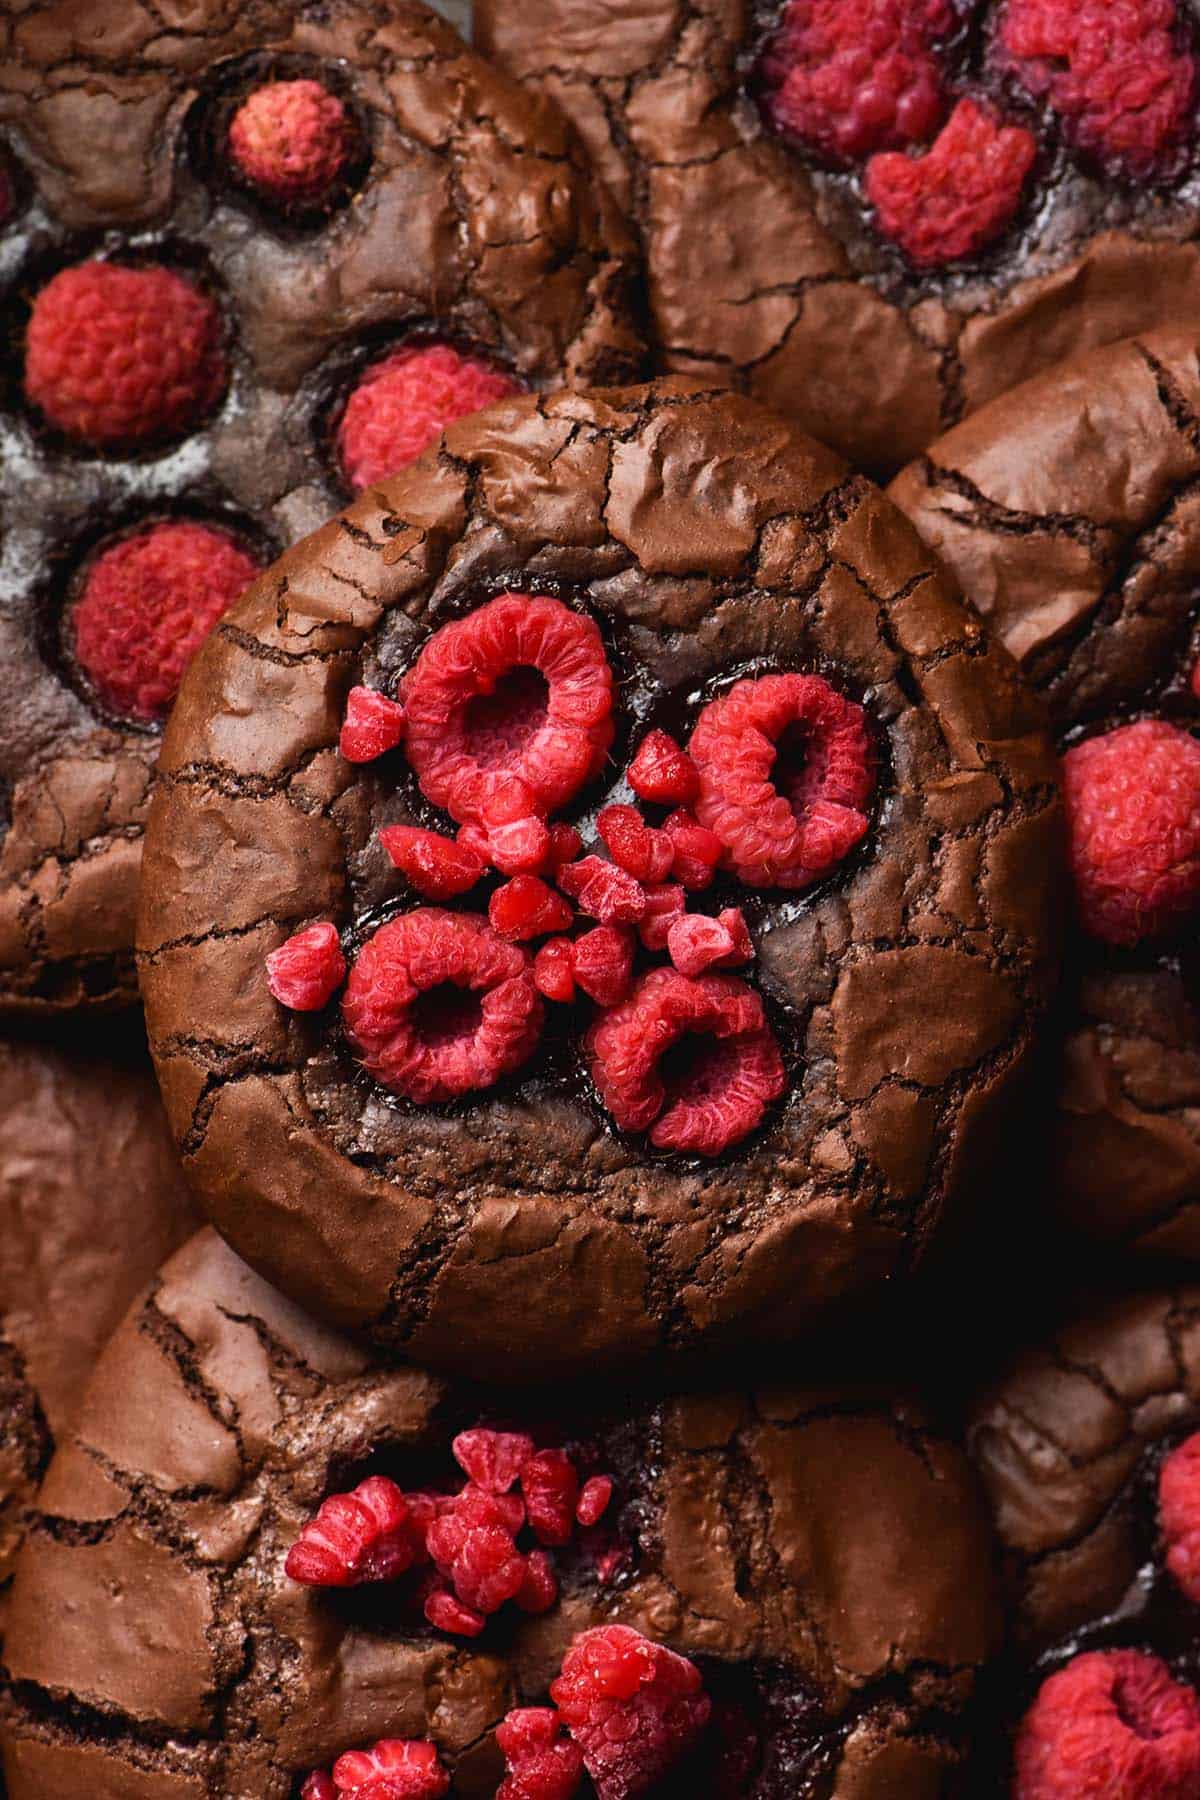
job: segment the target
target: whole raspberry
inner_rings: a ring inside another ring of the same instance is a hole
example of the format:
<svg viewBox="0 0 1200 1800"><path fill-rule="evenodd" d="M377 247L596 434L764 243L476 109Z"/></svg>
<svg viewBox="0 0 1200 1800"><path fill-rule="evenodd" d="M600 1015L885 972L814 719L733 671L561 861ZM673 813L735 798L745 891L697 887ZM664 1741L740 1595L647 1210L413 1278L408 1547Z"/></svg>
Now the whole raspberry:
<svg viewBox="0 0 1200 1800"><path fill-rule="evenodd" d="M220 313L213 299L185 277L163 266L128 267L92 260L59 272L35 297L27 331L24 385L26 396L55 428L93 448L141 447L186 434L216 405L228 380Z"/></svg>
<svg viewBox="0 0 1200 1800"><path fill-rule="evenodd" d="M456 1435L452 1447L454 1457L471 1481L486 1493L506 1494L515 1486L535 1448L533 1439L524 1433L502 1432L482 1426Z"/></svg>
<svg viewBox="0 0 1200 1800"><path fill-rule="evenodd" d="M267 199L281 205L312 205L326 196L341 176L353 151L356 135L354 123L344 103L314 78L269 82L251 92L234 114L228 133L228 152L238 174Z"/></svg>
<svg viewBox="0 0 1200 1800"><path fill-rule="evenodd" d="M781 1094L786 1081L782 1059L758 995L735 977L714 974L691 980L672 969L659 968L639 978L630 997L595 1021L585 1038L585 1055L599 1095L622 1130L650 1132L655 1146L715 1156L757 1128L768 1105ZM667 1059L678 1058L677 1045L692 1053L673 1069Z"/></svg>
<svg viewBox="0 0 1200 1800"><path fill-rule="evenodd" d="M464 354L444 342L399 348L369 367L349 396L336 434L341 469L355 494L414 462L455 421L521 392L521 384L478 357Z"/></svg>
<svg viewBox="0 0 1200 1800"><path fill-rule="evenodd" d="M349 1752L338 1759L333 1768L333 1779L338 1795L352 1796L352 1800L439 1800L449 1791L450 1776L438 1758L436 1746L429 1740L396 1740L380 1740L370 1750Z"/></svg>
<svg viewBox="0 0 1200 1800"><path fill-rule="evenodd" d="M573 974L576 985L601 1007L611 1007L627 997L631 987L635 948L634 935L628 927L602 924L576 938L573 947Z"/></svg>
<svg viewBox="0 0 1200 1800"><path fill-rule="evenodd" d="M596 624L551 597L507 593L432 634L406 679L407 753L425 796L461 823L485 824L493 841L499 827L521 817L521 805L543 817L566 804L603 767L613 736L613 677ZM501 796L510 794L507 820L497 814Z"/></svg>
<svg viewBox="0 0 1200 1800"><path fill-rule="evenodd" d="M161 720L174 701L186 666L220 618L257 575L261 565L225 531L189 521L152 523L109 545L86 568L79 593L66 619L70 651L104 707L143 724Z"/></svg>
<svg viewBox="0 0 1200 1800"><path fill-rule="evenodd" d="M850 162L876 151L919 143L933 135L945 112L944 86L936 48L955 29L956 15L950 0L789 0L779 28L764 51L757 73L766 116L780 133L833 162Z"/></svg>
<svg viewBox="0 0 1200 1800"><path fill-rule="evenodd" d="M513 941L522 941L569 929L575 917L569 903L537 876L524 874L516 876L495 890L489 902L488 915L493 927L501 936Z"/></svg>
<svg viewBox="0 0 1200 1800"><path fill-rule="evenodd" d="M999 65L1011 71L1030 95L1047 100L1062 120L1068 141L1111 173L1141 182L1173 173L1194 133L1199 68L1177 0L1006 0L996 39Z"/></svg>
<svg viewBox="0 0 1200 1800"><path fill-rule="evenodd" d="M448 1100L489 1086L522 1066L537 1046L543 1019L543 1006L533 981L528 953L500 938L481 917L423 907L385 924L364 945L352 969L342 1003L348 1040L369 1072L386 1088L420 1104Z"/></svg>
<svg viewBox="0 0 1200 1800"><path fill-rule="evenodd" d="M595 855L589 855L576 862L564 865L558 872L558 881L563 891L576 900L580 911L607 924L629 924L637 922L646 911L645 891L640 882L623 869Z"/></svg>
<svg viewBox="0 0 1200 1800"><path fill-rule="evenodd" d="M507 1775L496 1792L495 1800L572 1800L582 1780L584 1770L582 1751L564 1732L558 1714L551 1708L528 1708L511 1711L496 1729L496 1742L505 1759Z"/></svg>
<svg viewBox="0 0 1200 1800"><path fill-rule="evenodd" d="M1160 1469L1158 1492L1159 1525L1166 1550L1166 1566L1181 1590L1192 1603L1200 1606L1200 1433L1194 1433L1170 1454Z"/></svg>
<svg viewBox="0 0 1200 1800"><path fill-rule="evenodd" d="M611 1625L583 1632L572 1643L550 1692L574 1741L582 1748L584 1765L595 1786L598 1800L631 1800L650 1791L696 1746L708 1722L711 1706L698 1670L693 1663L627 1627Z"/></svg>
<svg viewBox="0 0 1200 1800"><path fill-rule="evenodd" d="M864 809L874 788L873 757L863 709L834 690L821 676L792 674L745 679L703 709L688 746L702 783L695 810L701 823L718 837L728 863L748 885L804 888L830 871L864 835L868 822Z"/></svg>
<svg viewBox="0 0 1200 1800"><path fill-rule="evenodd" d="M1182 927L1200 903L1200 743L1184 730L1163 720L1152 719L1125 726L1071 747L1062 759L1062 780L1077 906L1084 929L1104 942L1128 946Z"/></svg>
<svg viewBox="0 0 1200 1800"><path fill-rule="evenodd" d="M346 977L346 965L336 927L331 922L320 922L293 935L266 958L268 990L279 1003L295 1011L320 1011L327 1005Z"/></svg>
<svg viewBox="0 0 1200 1800"><path fill-rule="evenodd" d="M349 1493L329 1497L288 1552L284 1567L289 1578L306 1585L345 1588L370 1582L394 1580L425 1555L424 1529L411 1512L404 1493L386 1477L371 1477Z"/></svg>
<svg viewBox="0 0 1200 1800"><path fill-rule="evenodd" d="M1200 1791L1200 1699L1190 1688L1175 1682L1166 1666L1155 1657L1132 1650L1083 1654L1043 1684L1019 1731L1015 1748L1014 1800L1115 1800L1118 1795L1148 1800L1186 1800Z"/></svg>
<svg viewBox="0 0 1200 1800"><path fill-rule="evenodd" d="M355 685L349 692L346 712L339 739L339 752L347 761L358 764L372 761L397 747L403 739L405 719L404 708L377 690Z"/></svg>
<svg viewBox="0 0 1200 1800"><path fill-rule="evenodd" d="M631 787L641 800L671 807L688 805L695 799L699 786L697 773L690 759L671 736L663 730L651 730L642 742L628 770L628 779Z"/></svg>
<svg viewBox="0 0 1200 1800"><path fill-rule="evenodd" d="M866 168L865 188L881 233L896 244L914 269L930 269L977 255L1003 234L1017 212L1037 151L1036 139L1025 127L1002 124L992 109L966 98L960 100L931 147L916 157L893 151L872 157Z"/></svg>
<svg viewBox="0 0 1200 1800"><path fill-rule="evenodd" d="M671 871L674 853L673 842L666 832L648 826L636 809L630 806L612 805L601 809L597 816L597 829L614 862L643 883L663 882Z"/></svg>
<svg viewBox="0 0 1200 1800"><path fill-rule="evenodd" d="M480 881L485 871L485 864L473 850L449 837L417 827L394 826L381 828L378 837L393 864L402 871L413 888L427 899L447 899L466 893Z"/></svg>

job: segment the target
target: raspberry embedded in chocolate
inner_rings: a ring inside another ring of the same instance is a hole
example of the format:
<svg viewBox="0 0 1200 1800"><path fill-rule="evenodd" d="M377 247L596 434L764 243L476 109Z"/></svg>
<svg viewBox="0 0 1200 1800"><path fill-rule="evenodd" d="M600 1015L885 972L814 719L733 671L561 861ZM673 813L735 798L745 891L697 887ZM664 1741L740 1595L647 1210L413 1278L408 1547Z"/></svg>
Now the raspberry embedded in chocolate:
<svg viewBox="0 0 1200 1800"><path fill-rule="evenodd" d="M663 1780L698 1743L712 1708L698 1669L689 1660L621 1625L608 1625L583 1632L573 1640L550 1692L572 1737L579 1745L599 1800L635 1800Z"/></svg>
<svg viewBox="0 0 1200 1800"><path fill-rule="evenodd" d="M991 107L965 97L958 104L931 147L917 156L892 151L873 157L866 166L865 187L880 233L898 246L912 267L924 271L976 256L999 238L1015 217L1037 154L1036 138L1023 126L1003 123Z"/></svg>
<svg viewBox="0 0 1200 1800"><path fill-rule="evenodd" d="M521 392L521 383L479 357L463 353L444 342L400 347L370 366L349 395L337 432L337 452L344 477L355 494L410 464L435 442L449 424Z"/></svg>
<svg viewBox="0 0 1200 1800"><path fill-rule="evenodd" d="M268 200L284 206L312 205L326 197L335 187L353 153L356 134L354 122L344 102L315 79L305 78L270 82L252 90L234 114L228 132L228 154L239 176Z"/></svg>
<svg viewBox="0 0 1200 1800"><path fill-rule="evenodd" d="M403 872L412 887L425 898L438 900L452 898L466 893L480 881L485 871L485 863L474 850L452 838L421 828L397 825L380 829L379 838L392 863Z"/></svg>
<svg viewBox="0 0 1200 1800"><path fill-rule="evenodd" d="M496 1729L496 1742L505 1759L507 1773L496 1793L495 1800L573 1800L584 1774L582 1751L564 1731L559 1714L552 1708L525 1708L511 1711Z"/></svg>
<svg viewBox="0 0 1200 1800"><path fill-rule="evenodd" d="M1183 1593L1193 1604L1200 1605L1200 1433L1194 1433L1168 1456L1160 1469L1158 1489L1158 1511L1160 1528L1166 1552L1167 1569Z"/></svg>
<svg viewBox="0 0 1200 1800"><path fill-rule="evenodd" d="M1084 929L1104 942L1128 946L1181 928L1200 904L1200 743L1183 729L1160 718L1140 721L1072 746L1062 758L1062 778L1077 907Z"/></svg>
<svg viewBox="0 0 1200 1800"><path fill-rule="evenodd" d="M537 876L521 873L496 889L489 900L488 915L493 928L503 937L512 941L522 941L568 930L574 920L574 913L568 902Z"/></svg>
<svg viewBox="0 0 1200 1800"><path fill-rule="evenodd" d="M92 448L144 447L184 435L214 408L225 388L227 376L220 313L214 300L183 275L160 265L131 267L95 260L62 270L35 296L27 330L24 383L26 397L56 429Z"/></svg>
<svg viewBox="0 0 1200 1800"><path fill-rule="evenodd" d="M349 1493L329 1496L289 1550L284 1567L289 1578L305 1585L340 1588L396 1579L425 1554L424 1532L398 1485L384 1477L371 1477Z"/></svg>
<svg viewBox="0 0 1200 1800"><path fill-rule="evenodd" d="M348 1040L368 1071L386 1088L420 1104L449 1100L490 1086L523 1065L536 1048L543 1020L542 1002L533 981L529 954L504 940L481 917L422 907L383 926L364 944L350 973L342 1005Z"/></svg>
<svg viewBox="0 0 1200 1800"><path fill-rule="evenodd" d="M339 738L339 752L346 760L355 764L371 762L397 747L404 737L405 716L403 707L377 690L356 685L348 694L346 711Z"/></svg>
<svg viewBox="0 0 1200 1800"><path fill-rule="evenodd" d="M1131 1650L1082 1654L1044 1682L1018 1733L1015 1749L1014 1800L1115 1800L1116 1796L1144 1796L1146 1800L1181 1800L1200 1791L1200 1699L1192 1689L1175 1681L1167 1667L1155 1657Z"/></svg>
<svg viewBox="0 0 1200 1800"><path fill-rule="evenodd" d="M630 765L627 776L631 789L644 801L673 807L686 806L694 800L699 789L698 775L691 760L672 737L664 731L657 729L651 731L641 743Z"/></svg>
<svg viewBox="0 0 1200 1800"><path fill-rule="evenodd" d="M346 978L346 965L337 928L325 920L294 934L281 946L266 956L267 988L279 1003L294 1011L313 1012L323 1010Z"/></svg>
<svg viewBox="0 0 1200 1800"><path fill-rule="evenodd" d="M435 1744L428 1740L380 1740L367 1751L353 1751L339 1757L333 1768L333 1782L338 1795L355 1800L439 1800L450 1791L450 1775L440 1761Z"/></svg>

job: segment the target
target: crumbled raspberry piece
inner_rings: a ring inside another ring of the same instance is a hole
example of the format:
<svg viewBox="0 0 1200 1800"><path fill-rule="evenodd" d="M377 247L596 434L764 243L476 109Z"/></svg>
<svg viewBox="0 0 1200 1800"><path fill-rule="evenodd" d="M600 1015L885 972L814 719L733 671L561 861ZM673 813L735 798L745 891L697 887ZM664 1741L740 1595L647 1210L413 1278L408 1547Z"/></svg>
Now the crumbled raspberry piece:
<svg viewBox="0 0 1200 1800"><path fill-rule="evenodd" d="M423 907L385 924L364 945L351 971L342 1004L349 1042L371 1074L385 1087L421 1104L445 1100L489 1086L522 1066L537 1046L544 1014L526 951L501 939L481 917Z"/></svg>
<svg viewBox="0 0 1200 1800"><path fill-rule="evenodd" d="M715 919L704 915L685 914L674 919L669 926L667 944L672 963L683 975L696 976L710 968L736 966L752 959L755 953L741 909L726 908Z"/></svg>
<svg viewBox="0 0 1200 1800"><path fill-rule="evenodd" d="M575 999L574 946L569 938L559 937L550 940L539 948L534 960L534 980L539 992L552 1001L563 1004L570 1004Z"/></svg>
<svg viewBox="0 0 1200 1800"><path fill-rule="evenodd" d="M802 888L829 872L865 834L868 822L864 809L874 788L873 758L863 708L838 694L821 676L793 674L745 679L703 709L689 745L702 780L696 814L720 841L727 862L747 885Z"/></svg>
<svg viewBox="0 0 1200 1800"><path fill-rule="evenodd" d="M583 1778L583 1759L581 1750L564 1732L557 1712L551 1708L528 1708L511 1711L496 1729L496 1742L505 1759L507 1775L496 1792L495 1800L572 1800Z"/></svg>
<svg viewBox="0 0 1200 1800"><path fill-rule="evenodd" d="M583 1486L576 1507L576 1518L579 1524L588 1529L597 1525L610 1503L614 1485L609 1476L592 1476Z"/></svg>
<svg viewBox="0 0 1200 1800"><path fill-rule="evenodd" d="M561 822L550 826L550 839L545 868L542 872L555 878L563 865L578 858L582 848L582 838L574 827Z"/></svg>
<svg viewBox="0 0 1200 1800"><path fill-rule="evenodd" d="M140 446L184 434L215 406L225 387L227 375L220 313L213 299L181 274L162 266L129 267L93 260L61 271L36 296L28 325L24 379L25 394L55 428L93 448Z"/></svg>
<svg viewBox="0 0 1200 1800"><path fill-rule="evenodd" d="M268 990L279 1003L295 1011L320 1011L327 1005L346 977L346 965L336 927L330 922L321 922L292 935L283 945L266 956Z"/></svg>
<svg viewBox="0 0 1200 1800"><path fill-rule="evenodd" d="M562 890L576 900L580 911L606 924L636 923L646 911L645 890L636 879L618 866L595 855L590 855L560 868L558 880Z"/></svg>
<svg viewBox="0 0 1200 1800"><path fill-rule="evenodd" d="M377 690L355 685L348 694L346 714L339 737L339 750L344 759L355 764L368 763L394 749L403 741L405 714L402 706Z"/></svg>
<svg viewBox="0 0 1200 1800"><path fill-rule="evenodd" d="M467 892L479 882L485 872L485 865L474 851L456 840L422 828L398 825L380 829L379 837L392 863L403 872L410 884L424 897L437 900L451 898Z"/></svg>
<svg viewBox="0 0 1200 1800"><path fill-rule="evenodd" d="M996 40L1000 65L1013 72L1030 95L1047 99L1062 120L1069 142L1116 175L1142 181L1173 172L1193 131L1197 90L1197 65L1176 0L1006 0Z"/></svg>
<svg viewBox="0 0 1200 1800"><path fill-rule="evenodd" d="M1062 780L1077 905L1083 927L1093 936L1111 944L1132 945L1182 927L1200 903L1200 742L1183 729L1164 720L1150 718L1071 746L1062 759Z"/></svg>
<svg viewBox="0 0 1200 1800"><path fill-rule="evenodd" d="M439 1800L449 1791L450 1776L440 1761L436 1747L430 1740L380 1740L367 1751L349 1752L338 1759L333 1768L333 1779L338 1795L351 1795L353 1800Z"/></svg>
<svg viewBox="0 0 1200 1800"><path fill-rule="evenodd" d="M472 1482L485 1492L494 1495L507 1494L516 1484L528 1459L534 1454L534 1441L528 1435L479 1427L458 1434L453 1441L452 1449L456 1460Z"/></svg>
<svg viewBox="0 0 1200 1800"><path fill-rule="evenodd" d="M486 1617L474 1609L465 1606L445 1586L437 1585L430 1590L424 1601L424 1616L433 1627L450 1635L472 1638L481 1634L486 1624Z"/></svg>
<svg viewBox="0 0 1200 1800"><path fill-rule="evenodd" d="M667 883L646 887L646 911L637 927L641 942L648 951L661 952L667 949L670 927L675 919L684 913L686 906L685 888L679 883Z"/></svg>
<svg viewBox="0 0 1200 1800"><path fill-rule="evenodd" d="M306 1778L301 1787L301 1800L337 1800L337 1791L332 1780L332 1776L324 1771L313 1771Z"/></svg>
<svg viewBox="0 0 1200 1800"><path fill-rule="evenodd" d="M145 724L164 718L176 696L186 668L211 630L259 573L261 565L225 531L189 521L161 522L144 527L104 548L87 566L79 595L71 607L68 620L73 656L104 707Z"/></svg>
<svg viewBox="0 0 1200 1800"><path fill-rule="evenodd" d="M351 116L343 102L313 78L269 82L251 92L234 114L228 133L228 153L239 175L269 199L283 205L310 205L322 199L333 188L353 152L356 133Z"/></svg>
<svg viewBox="0 0 1200 1800"><path fill-rule="evenodd" d="M496 889L489 901L488 916L494 928L501 936L514 941L522 941L569 929L574 919L574 913L568 902L537 876L522 873Z"/></svg>
<svg viewBox="0 0 1200 1800"><path fill-rule="evenodd" d="M560 1674L549 1690L572 1737L581 1747L585 1767L595 1784L598 1800L630 1800L653 1789L698 1742L710 1717L711 1705L697 1667L685 1658L618 1624L582 1632L570 1645Z"/></svg>
<svg viewBox="0 0 1200 1800"><path fill-rule="evenodd" d="M568 1544L572 1534L579 1491L578 1475L570 1458L561 1449L546 1449L530 1456L521 1469L521 1489L525 1502L528 1522L540 1544L556 1547Z"/></svg>
<svg viewBox="0 0 1200 1800"><path fill-rule="evenodd" d="M370 1582L394 1580L424 1556L424 1528L413 1516L402 1490L385 1477L371 1477L349 1493L334 1495L325 1501L288 1552L284 1568L291 1579L306 1585L343 1588Z"/></svg>
<svg viewBox="0 0 1200 1800"><path fill-rule="evenodd" d="M614 862L644 884L663 882L671 870L674 853L672 841L666 832L648 826L636 809L630 806L614 805L601 809L597 817L597 829Z"/></svg>
<svg viewBox="0 0 1200 1800"><path fill-rule="evenodd" d="M722 854L722 842L712 830L701 824L691 810L680 808L669 814L663 828L671 840L673 848L672 872L688 891L700 891L711 885Z"/></svg>
<svg viewBox="0 0 1200 1800"><path fill-rule="evenodd" d="M1159 1524L1166 1549L1166 1566L1182 1591L1193 1604L1200 1605L1200 1433L1195 1433L1173 1451L1160 1469L1158 1495Z"/></svg>
<svg viewBox="0 0 1200 1800"><path fill-rule="evenodd" d="M1003 233L1015 215L1037 153L1036 139L1025 127L1002 124L992 109L967 98L960 100L931 147L917 157L889 151L872 158L866 167L865 186L880 232L896 244L915 269L930 269L979 254Z"/></svg>
<svg viewBox="0 0 1200 1800"><path fill-rule="evenodd" d="M1147 1800L1179 1800L1200 1790L1200 1699L1192 1689L1176 1682L1165 1665L1155 1657L1131 1650L1082 1654L1045 1681L1019 1729L1015 1746L1015 1800L1110 1800L1116 1796L1145 1796Z"/></svg>
<svg viewBox="0 0 1200 1800"><path fill-rule="evenodd" d="M512 876L536 872L546 867L550 852L550 834L544 822L535 816L528 815L519 819L488 827L488 843L491 860L501 872Z"/></svg>
<svg viewBox="0 0 1200 1800"><path fill-rule="evenodd" d="M641 800L671 807L691 805L699 792L698 774L690 758L666 731L655 729L650 732L642 742L628 770L629 784Z"/></svg>
<svg viewBox="0 0 1200 1800"><path fill-rule="evenodd" d="M370 366L350 394L337 433L337 446L342 472L355 494L414 462L450 424L522 391L520 382L476 356L465 354L446 343L431 343L397 349Z"/></svg>
<svg viewBox="0 0 1200 1800"><path fill-rule="evenodd" d="M516 1597L526 1578L526 1559L515 1544L514 1535L523 1516L523 1506L515 1525L512 1511L501 1503L507 1496L491 1495L469 1483L446 1511L431 1524L427 1534L427 1548L439 1572L449 1583L457 1600L485 1618Z"/></svg>
<svg viewBox="0 0 1200 1800"><path fill-rule="evenodd" d="M757 1128L769 1103L778 1097L786 1083L782 1059L758 995L735 977L714 974L692 979L661 967L641 976L629 998L600 1017L585 1036L585 1055L599 1094L620 1127L633 1132L651 1129L651 1141L657 1146L715 1156ZM677 1067L664 1069L664 1058L686 1037L691 1054Z"/></svg>
<svg viewBox="0 0 1200 1800"><path fill-rule="evenodd" d="M526 1558L525 1575L522 1584L515 1597L515 1602L519 1609L531 1615L539 1615L549 1610L557 1602L559 1590L553 1566L547 1554L541 1550L532 1550Z"/></svg>
<svg viewBox="0 0 1200 1800"><path fill-rule="evenodd" d="M522 809L543 819L567 801L602 768L613 737L613 677L596 624L551 597L509 593L433 633L406 679L407 753L426 797L460 821L497 826L498 778L521 783L531 802Z"/></svg>
<svg viewBox="0 0 1200 1800"><path fill-rule="evenodd" d="M631 989L635 947L634 934L627 928L610 925L600 925L576 939L573 946L573 974L577 986L601 1007L611 1007L626 997Z"/></svg>

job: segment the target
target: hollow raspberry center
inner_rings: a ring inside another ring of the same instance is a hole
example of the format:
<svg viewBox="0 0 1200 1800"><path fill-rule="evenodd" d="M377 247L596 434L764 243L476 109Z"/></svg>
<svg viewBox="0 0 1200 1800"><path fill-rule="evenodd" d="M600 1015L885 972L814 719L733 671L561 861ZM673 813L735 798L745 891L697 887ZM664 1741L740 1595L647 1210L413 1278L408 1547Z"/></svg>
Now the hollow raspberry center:
<svg viewBox="0 0 1200 1800"><path fill-rule="evenodd" d="M491 694L475 696L465 707L463 726L464 741L468 752L479 766L485 769L501 769L522 753L548 719L549 686L543 674L533 666L517 666L500 678Z"/></svg>
<svg viewBox="0 0 1200 1800"><path fill-rule="evenodd" d="M1118 1718L1123 1726L1136 1736L1147 1742L1157 1741L1175 1728L1174 1722L1162 1721L1156 1718L1145 1683L1133 1684L1122 1672L1115 1680L1112 1693L1113 1704Z"/></svg>
<svg viewBox="0 0 1200 1800"><path fill-rule="evenodd" d="M734 1042L720 1040L707 1033L687 1032L671 1046L660 1061L659 1071L668 1107L678 1102L698 1106L719 1101L735 1079L741 1063L740 1047Z"/></svg>
<svg viewBox="0 0 1200 1800"><path fill-rule="evenodd" d="M433 1052L441 1052L466 1045L474 1040L479 1031L483 1017L481 996L477 993L445 981L419 995L410 1011L415 1032Z"/></svg>

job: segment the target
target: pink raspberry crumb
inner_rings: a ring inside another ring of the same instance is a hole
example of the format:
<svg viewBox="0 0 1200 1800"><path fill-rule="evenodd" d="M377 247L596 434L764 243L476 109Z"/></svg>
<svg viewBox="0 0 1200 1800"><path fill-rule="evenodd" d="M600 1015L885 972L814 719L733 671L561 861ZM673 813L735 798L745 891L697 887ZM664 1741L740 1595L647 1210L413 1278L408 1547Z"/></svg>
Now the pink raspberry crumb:
<svg viewBox="0 0 1200 1800"><path fill-rule="evenodd" d="M1200 1605L1200 1433L1194 1433L1169 1455L1160 1470L1158 1492L1159 1523L1166 1551L1166 1565L1179 1588L1193 1604Z"/></svg>
<svg viewBox="0 0 1200 1800"><path fill-rule="evenodd" d="M1015 1744L1014 1800L1112 1800L1116 1796L1144 1796L1146 1800L1179 1800L1200 1790L1200 1699L1192 1689L1175 1681L1166 1666L1155 1657L1131 1650L1082 1654L1045 1681L1021 1725Z"/></svg>
<svg viewBox="0 0 1200 1800"><path fill-rule="evenodd" d="M355 494L414 462L454 422L522 391L518 381L478 357L464 353L443 342L398 348L369 367L348 398L337 433L337 448L342 470Z"/></svg>
<svg viewBox="0 0 1200 1800"><path fill-rule="evenodd" d="M352 119L344 103L317 80L308 78L266 83L249 93L232 118L228 135L229 154L238 173L267 198L282 205L312 204L322 199L333 187L352 155L356 133Z"/></svg>
<svg viewBox="0 0 1200 1800"><path fill-rule="evenodd" d="M992 109L969 98L961 99L931 147L916 157L892 151L872 157L866 168L865 186L880 232L896 244L915 269L930 269L977 255L1003 234L1015 216L1038 151L1035 137L1023 126L1003 124Z"/></svg>
<svg viewBox="0 0 1200 1800"><path fill-rule="evenodd" d="M339 750L345 760L357 764L370 762L396 748L403 741L405 718L403 707L377 690L355 685L348 695L346 712L339 739Z"/></svg>
<svg viewBox="0 0 1200 1800"><path fill-rule="evenodd" d="M572 1738L580 1747L599 1800L632 1800L653 1790L700 1741L712 1709L699 1671L692 1662L624 1626L610 1625L583 1632L573 1640L550 1692Z"/></svg>
<svg viewBox="0 0 1200 1800"><path fill-rule="evenodd" d="M485 871L485 865L473 851L455 840L425 829L398 825L380 829L379 838L392 863L401 870L413 888L427 899L442 900L466 893L479 882Z"/></svg>
<svg viewBox="0 0 1200 1800"><path fill-rule="evenodd" d="M336 927L331 922L321 922L294 934L266 958L268 990L279 1003L295 1011L320 1011L327 1005L346 977L346 965Z"/></svg>
<svg viewBox="0 0 1200 1800"><path fill-rule="evenodd" d="M582 1751L565 1733L557 1712L551 1708L528 1708L511 1711L496 1729L496 1742L505 1759L507 1774L496 1793L495 1800L572 1800L582 1780L584 1770Z"/></svg>
<svg viewBox="0 0 1200 1800"><path fill-rule="evenodd" d="M699 790L698 774L691 760L672 737L664 731L656 729L649 732L639 747L628 770L628 780L634 792L644 801L672 807L691 805Z"/></svg>
<svg viewBox="0 0 1200 1800"><path fill-rule="evenodd" d="M449 1792L450 1776L438 1757L437 1748L430 1740L380 1740L367 1751L354 1751L341 1756L333 1766L333 1779L338 1795L348 1795L353 1800L439 1800Z"/></svg>
<svg viewBox="0 0 1200 1800"><path fill-rule="evenodd" d="M342 1588L395 1579L425 1555L424 1531L398 1486L385 1477L371 1477L349 1493L328 1497L288 1552L284 1567L289 1578L305 1585Z"/></svg>
<svg viewBox="0 0 1200 1800"><path fill-rule="evenodd" d="M600 925L576 938L573 947L573 972L575 984L598 1005L609 1008L624 999L630 991L635 951L635 939L628 927Z"/></svg>
<svg viewBox="0 0 1200 1800"><path fill-rule="evenodd" d="M539 992L547 999L562 1004L569 1004L575 999L574 944L567 937L556 937L541 946L534 959L534 980Z"/></svg>

